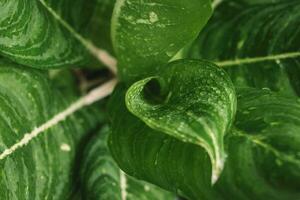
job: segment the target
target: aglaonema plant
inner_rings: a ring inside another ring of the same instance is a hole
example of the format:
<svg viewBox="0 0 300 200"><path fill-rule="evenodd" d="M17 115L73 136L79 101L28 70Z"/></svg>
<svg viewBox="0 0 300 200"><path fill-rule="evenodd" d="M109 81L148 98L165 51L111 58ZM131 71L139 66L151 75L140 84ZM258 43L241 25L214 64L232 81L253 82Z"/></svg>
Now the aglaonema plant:
<svg viewBox="0 0 300 200"><path fill-rule="evenodd" d="M92 0L87 2L83 0L63 0L59 1L43 0L10 1L1 0L0 9L0 198L5 200L60 199L167 200L175 199L210 200L300 200L300 59L300 28L299 0L213 0Z"/></svg>

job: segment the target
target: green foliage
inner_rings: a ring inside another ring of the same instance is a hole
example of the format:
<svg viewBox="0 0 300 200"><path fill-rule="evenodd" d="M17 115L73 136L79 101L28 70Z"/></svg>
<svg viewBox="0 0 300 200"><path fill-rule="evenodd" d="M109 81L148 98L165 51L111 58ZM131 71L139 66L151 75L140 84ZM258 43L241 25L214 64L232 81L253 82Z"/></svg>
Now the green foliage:
<svg viewBox="0 0 300 200"><path fill-rule="evenodd" d="M1 0L0 7L0 200L48 199L59 200L71 199L154 200L183 198L195 200L300 200L300 55L300 4L299 0L92 0ZM118 69L117 75L102 68L105 64L113 73L116 64ZM120 83L113 91L117 79ZM103 99L112 92L109 100ZM69 69L80 66L85 69ZM100 103L91 104L101 99ZM116 61L111 55L116 55Z"/></svg>
<svg viewBox="0 0 300 200"><path fill-rule="evenodd" d="M111 28L110 30L111 23L111 19L114 6L116 0L96 0L94 13L90 21L89 22L87 29L87 33L88 37L92 40L94 44L109 51L110 53L114 53L113 50L111 38Z"/></svg>
<svg viewBox="0 0 300 200"><path fill-rule="evenodd" d="M251 5L241 4L242 0L231 1L227 0L216 9L214 17L202 32L190 51L190 57L199 59L202 58L218 61L227 60L235 60L252 57L263 57L284 53L299 52L299 40L300 36L299 29L300 15L299 11L300 5L299 1L285 1L282 3L269 3L272 1L260 1L260 4L254 4L255 1L243 1L246 2L252 2ZM227 71L237 87L246 86L261 88L267 87L274 91L278 91L286 95L300 95L300 85L299 78L300 70L299 57L283 60L275 58L271 60L263 62L243 63L237 63L237 66L228 67Z"/></svg>
<svg viewBox="0 0 300 200"><path fill-rule="evenodd" d="M130 82L155 74L160 66L166 63L181 49L186 45L192 42L206 23L212 12L209 0L191 0L183 2L182 0L147 0L143 1L131 0L117 0L114 11L112 23L112 37L114 46L119 62L120 77L126 81Z"/></svg>
<svg viewBox="0 0 300 200"><path fill-rule="evenodd" d="M148 181L192 199L260 199L279 199L299 199L299 170L300 166L299 149L299 131L300 125L299 100L287 98L273 93L268 90L238 89L238 109L234 128L227 134L225 142L228 156L225 166L224 171L214 187L211 187L211 168L209 156L203 149L191 144L181 142L172 137L150 128L127 111L124 104L115 109L111 116L114 123L112 131L110 147L121 168L131 175ZM111 106L123 97L119 95L123 88L118 88L112 98ZM124 124L128 125L125 129Z"/></svg>
<svg viewBox="0 0 300 200"><path fill-rule="evenodd" d="M0 51L2 55L9 58L17 63L37 68L55 68L64 66L68 66L76 64L82 64L88 55L84 47L77 40L71 32L64 27L61 23L49 10L54 10L67 21L76 28L81 28L86 21L88 14L85 9L86 2L82 0L69 0L59 1L51 0L47 1L41 0L24 0L9 1L3 0L0 5L1 14L0 15Z"/></svg>
<svg viewBox="0 0 300 200"><path fill-rule="evenodd" d="M231 126L235 114L236 104L236 100L234 88L228 76L219 68L210 63L190 60L182 60L170 64L163 69L157 78L150 78L137 82L130 87L126 95L126 104L129 111L138 117L150 127L174 137L181 141L201 146L207 151L211 159L213 168L212 177L212 182L216 181L223 168L226 156L223 145L223 138Z"/></svg>
<svg viewBox="0 0 300 200"><path fill-rule="evenodd" d="M235 125L236 129L233 129L231 134L228 134L227 143L228 159L223 173L215 188L221 199L253 199L262 200L269 199L280 200L299 199L300 195L299 191L300 187L300 159L299 155L300 139L299 133L300 127L300 114L299 110L300 106L299 100L283 97L268 90L244 89L239 89L238 94L238 107Z"/></svg>
<svg viewBox="0 0 300 200"><path fill-rule="evenodd" d="M249 89L239 90L237 119L234 119L236 99L234 89L230 80L221 69L217 74L212 64L197 60L183 60L168 64L169 58L156 64L154 55L150 62L140 50L148 51L146 42L140 43L136 41L137 30L141 35L144 31L137 28L130 32L126 25L121 23L120 38L114 35L116 50L120 63L119 67L126 76L135 76L140 78L124 78L125 84L115 91L110 103L112 130L110 141L110 148L121 169L133 176L153 183L191 199L299 199L299 167L297 125L298 112L293 112L300 105L296 99L290 100L269 92ZM221 66L237 65L226 69L236 86L248 86L260 88L266 88L293 96L297 93L299 74L297 70L299 52L297 32L292 31L298 21L297 1L280 3L245 1L226 1L215 10L215 15L193 46L189 52L190 57L214 60ZM211 178L214 184L222 168L218 162L218 155L225 163L225 169L216 185L211 188ZM143 34L143 41L151 40L151 35ZM128 84L133 79L139 80L128 88ZM118 106L120 99L125 99L125 104ZM217 142L212 142L211 135L215 136ZM127 41L128 46L116 41ZM124 18L129 15L124 10ZM283 42L291 34L288 42ZM287 113L292 116L283 118ZM239 32L234 28L239 25ZM254 24L260 25L253 29ZM117 48L124 49L123 53ZM118 11L116 16L122 15ZM126 65L121 62L127 60ZM133 65L139 69L132 69ZM227 153L228 159L224 161ZM233 120L235 125L231 127ZM160 32L158 27L155 31ZM162 41L159 45L164 46ZM269 22L269 26L264 25Z"/></svg>
<svg viewBox="0 0 300 200"><path fill-rule="evenodd" d="M124 174L119 168L111 156L107 146L107 142L109 130L108 127L104 127L100 132L94 135L91 139L84 152L83 159L84 157L83 163L81 167L81 175L82 183L84 187L83 195L85 199L93 200L94 199L100 199L123 200L124 198L130 200L142 199L161 200L161 199L168 200L174 200L174 195L146 182L136 180L136 179Z"/></svg>
<svg viewBox="0 0 300 200"><path fill-rule="evenodd" d="M22 148L14 152L7 158L0 160L1 169L0 172L0 199L44 199L48 197L55 199L63 199L70 194L72 186L73 167L75 160L75 155L79 142L87 132L93 129L102 117L94 108L89 108L82 111L58 125L48 130L43 134ZM5 61L1 61L0 66L0 119L1 139L0 143L1 153L8 147L13 145L26 135L49 119L68 105L70 97L64 96L57 90L53 86L47 77L47 74L33 69L27 69L21 66Z"/></svg>
<svg viewBox="0 0 300 200"><path fill-rule="evenodd" d="M200 146L183 142L162 132L152 129L128 111L125 104L117 103L125 97L125 87L119 86L111 97L110 104L112 127L112 132L110 136L109 143L110 149L114 158L122 170L132 176L142 179L176 193L194 199L201 198L205 190L210 190L211 184L211 168L209 156Z"/></svg>

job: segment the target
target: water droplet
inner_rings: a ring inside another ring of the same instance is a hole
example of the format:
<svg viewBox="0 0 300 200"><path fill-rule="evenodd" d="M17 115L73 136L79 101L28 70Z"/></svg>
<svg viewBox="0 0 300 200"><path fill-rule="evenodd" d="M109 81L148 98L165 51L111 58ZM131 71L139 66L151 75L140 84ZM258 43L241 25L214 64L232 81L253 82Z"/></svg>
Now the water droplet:
<svg viewBox="0 0 300 200"><path fill-rule="evenodd" d="M152 23L154 23L158 21L159 19L156 13L154 12L150 12L149 15L149 21Z"/></svg>
<svg viewBox="0 0 300 200"><path fill-rule="evenodd" d="M150 191L150 187L148 185L144 185L144 189L146 192Z"/></svg>
<svg viewBox="0 0 300 200"><path fill-rule="evenodd" d="M61 143L60 149L63 151L67 152L71 151L71 148L68 144L64 143L62 145Z"/></svg>

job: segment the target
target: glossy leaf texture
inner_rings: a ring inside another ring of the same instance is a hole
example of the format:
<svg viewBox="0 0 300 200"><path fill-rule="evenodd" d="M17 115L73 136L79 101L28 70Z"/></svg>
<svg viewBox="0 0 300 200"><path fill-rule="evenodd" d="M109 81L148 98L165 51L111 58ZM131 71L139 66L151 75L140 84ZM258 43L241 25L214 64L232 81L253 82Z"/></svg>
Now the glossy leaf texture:
<svg viewBox="0 0 300 200"><path fill-rule="evenodd" d="M119 74L124 81L130 83L158 72L159 67L166 64L176 53L186 45L192 42L196 37L208 20L212 12L210 0L189 0L185 1L179 0L147 0L143 1L133 0L117 0L114 11L112 22L112 35L113 43L118 59Z"/></svg>
<svg viewBox="0 0 300 200"><path fill-rule="evenodd" d="M222 0L225 1L229 1L238 3L242 3L246 5L250 5L265 4L270 4L282 2L286 1L286 2L289 0Z"/></svg>
<svg viewBox="0 0 300 200"><path fill-rule="evenodd" d="M55 68L67 66L83 64L89 56L85 48L75 37L76 33L66 29L62 24L65 22L69 23L75 30L83 27L90 16L85 8L89 5L85 1L79 0L74 1L66 0L61 1L27 0L17 0L15 1L5 0L0 3L0 54L18 63L28 66L45 69L50 68ZM61 16L64 21L58 20L55 15ZM92 9L90 9L89 13L92 13Z"/></svg>
<svg viewBox="0 0 300 200"><path fill-rule="evenodd" d="M184 143L167 134L152 129L143 122L128 111L123 100L125 98L126 86L119 85L110 100L111 132L109 138L109 147L114 159L118 164L120 168L130 175L139 179L152 183L182 196L189 197L189 199L195 199L204 198L205 190L210 190L211 184L211 168L209 156L202 147L189 143ZM203 165L204 162L209 165Z"/></svg>
<svg viewBox="0 0 300 200"><path fill-rule="evenodd" d="M96 8L95 9L98 0L90 0L86 1L80 0L64 0L60 1L52 0L45 0L48 6L52 8L59 16L77 31L83 34L89 34L85 32L87 28L87 23L89 23L93 15Z"/></svg>
<svg viewBox="0 0 300 200"><path fill-rule="evenodd" d="M299 0L285 1L280 2L276 1L261 1L259 2L247 0L228 0L218 6L213 17L199 37L190 52L190 57L195 58L203 58L215 61L221 64L229 64L227 70L233 81L238 87L245 86L260 88L269 88L274 91L278 91L283 94L292 96L300 94L300 84L299 80L300 70L300 56L287 59L280 59L277 55L282 55L289 56L289 53L293 53L297 52L300 55L299 43L300 39L299 29L300 25L300 14L299 12L300 4ZM241 59L254 58L251 63L240 63ZM259 58L269 56L272 60L260 62ZM235 66L229 66L231 63L222 63L222 61L233 61Z"/></svg>
<svg viewBox="0 0 300 200"><path fill-rule="evenodd" d="M282 97L267 90L241 89L238 93L238 108L235 125L238 128L232 132L227 139L228 154L229 156L223 173L219 181L216 185L217 190L221 195L222 199L253 200L251 199L264 200L268 199L281 200L300 199L300 158L299 154L300 150L300 114L299 110L300 106L299 100L291 98Z"/></svg>
<svg viewBox="0 0 300 200"><path fill-rule="evenodd" d="M91 39L95 45L101 48L106 50L112 54L114 53L113 50L111 36L111 21L113 10L116 0L96 0L95 5L94 3L95 10L90 21L89 22L87 29L87 37Z"/></svg>
<svg viewBox="0 0 300 200"><path fill-rule="evenodd" d="M268 90L246 89L238 89L238 106L235 127L227 134L225 142L228 155L225 166L220 178L212 188L210 182L210 159L205 151L197 146L182 142L158 131L151 129L144 123L126 111L126 107L121 105L115 109L112 117L115 123L110 138L110 147L114 157L122 169L128 173L176 192L190 199L221 200L250 200L254 199L261 200L270 199L281 200L300 199L300 181L299 133L300 123L299 100L280 96ZM111 103L119 101L122 96L121 91L116 91ZM125 128L124 124L131 124Z"/></svg>
<svg viewBox="0 0 300 200"><path fill-rule="evenodd" d="M216 182L222 171L226 155L224 150L223 139L226 133L230 128L235 115L236 99L234 88L229 78L223 70L212 64L204 61L188 60L181 60L171 63L165 67L160 76L153 79L149 78L137 82L129 88L126 94L126 105L117 105L124 96L124 88L116 91L110 105L112 133L110 147L116 160L122 169L127 173L188 197L197 197L201 191L210 188L211 184ZM204 160L210 160L211 165L206 166L205 170L198 167ZM199 179L199 184L195 184L195 178ZM187 181L185 177L192 178ZM134 113L135 117L128 112ZM204 159L200 155L205 155Z"/></svg>
<svg viewBox="0 0 300 200"><path fill-rule="evenodd" d="M57 125L45 131L27 143L27 145L18 149L0 161L0 199L54 199L66 199L72 189L74 180L73 165L75 161L75 155L79 142L88 132L93 130L102 118L101 114L95 108L89 107L78 112ZM47 77L46 73L16 65L2 60L0 64L0 128L1 132L0 141L0 151L1 153L6 149L19 142L24 136L32 131L66 108L71 103L67 100L74 98L65 94L63 95L55 89Z"/></svg>
<svg viewBox="0 0 300 200"><path fill-rule="evenodd" d="M162 70L159 76L145 79L137 82L130 87L126 95L126 103L128 110L146 123L149 127L167 134L180 140L180 141L198 145L204 148L210 156L213 168L212 179L213 184L217 180L223 168L226 156L223 145L223 138L230 128L235 115L236 105L236 98L233 86L227 74L216 66L208 62L193 60L181 60L171 63Z"/></svg>
<svg viewBox="0 0 300 200"><path fill-rule="evenodd" d="M176 196L151 184L136 179L127 175L121 171L111 156L107 145L109 129L106 125L101 130L91 138L83 153L83 158L81 168L81 175L82 185L84 189L83 192L83 199L94 200L133 200L174 200Z"/></svg>

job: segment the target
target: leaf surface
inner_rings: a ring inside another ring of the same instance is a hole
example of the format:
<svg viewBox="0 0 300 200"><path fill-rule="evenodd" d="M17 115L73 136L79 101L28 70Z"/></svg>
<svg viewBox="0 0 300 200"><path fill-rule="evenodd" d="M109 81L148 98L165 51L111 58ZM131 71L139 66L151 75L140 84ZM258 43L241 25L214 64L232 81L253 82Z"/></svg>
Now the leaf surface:
<svg viewBox="0 0 300 200"><path fill-rule="evenodd" d="M18 63L37 68L55 68L84 63L88 56L85 47L76 39L74 30L78 30L83 28L83 26L89 18L92 9L87 13L88 4L81 0L70 1L72 0L54 1L50 0L46 1L42 0L21 0L11 1L3 0L0 5L1 14L0 15L0 54ZM61 25L66 22L74 28L73 32ZM55 15L61 18L59 21Z"/></svg>
<svg viewBox="0 0 300 200"><path fill-rule="evenodd" d="M39 135L30 141L24 146L12 152L6 157L0 160L0 199L45 199L49 198L54 199L66 199L71 191L73 180L73 166L79 141L85 134L94 128L101 119L101 115L92 108L88 108L81 111L62 122ZM1 132L0 141L0 151L1 153L6 149L19 142L26 134L31 132L67 107L69 99L67 95L62 96L53 86L47 77L47 74L39 71L27 68L1 60L0 66L0 128Z"/></svg>
<svg viewBox="0 0 300 200"><path fill-rule="evenodd" d="M243 89L238 90L238 107L235 125L237 127L227 139L228 154L229 156L223 173L219 181L216 185L216 189L224 199L229 199L250 200L254 199L261 200L270 199L279 200L300 199L300 158L299 154L300 150L300 111L300 105L298 99L282 97L267 90Z"/></svg>
<svg viewBox="0 0 300 200"><path fill-rule="evenodd" d="M120 100L124 99L125 88L118 89L114 94L110 103L112 130L110 145L114 158L125 172L135 177L140 178L187 197L197 198L217 180L223 168L226 156L223 144L223 138L230 127L234 117L236 104L234 88L229 78L222 69L208 62L192 60L182 60L171 63L165 67L160 76L153 79L149 78L138 82L129 88L126 94L126 105L120 105ZM204 168L199 167L204 160L209 162ZM195 178L200 182L195 184Z"/></svg>
<svg viewBox="0 0 300 200"><path fill-rule="evenodd" d="M88 32L87 33L87 37L91 39L95 45L101 48L106 50L111 53L115 53L113 51L111 36L111 21L113 10L116 0L96 0L95 5L94 3L95 10L87 28Z"/></svg>
<svg viewBox="0 0 300 200"><path fill-rule="evenodd" d="M229 0L218 6L213 18L200 35L190 52L190 56L194 58L203 58L216 61L221 66L225 66L233 81L238 87L247 86L259 88L267 87L274 91L278 91L286 95L300 95L300 85L299 81L300 71L300 50L299 46L300 36L299 28L300 16L299 12L300 4L298 0L288 1L283 1L280 3L265 1L258 2L254 1L243 1L249 3L241 3L243 0ZM267 56L271 59L261 61L260 58L266 58ZM279 55L288 57L283 60ZM251 57L251 62L246 60ZM293 57L291 53L295 53ZM223 61L230 61L224 63Z"/></svg>
<svg viewBox="0 0 300 200"><path fill-rule="evenodd" d="M122 169L134 176L153 183L191 199L226 200L230 199L247 200L256 199L260 200L271 199L280 200L299 199L300 178L299 169L300 165L299 150L299 116L299 100L280 96L267 90L241 89L238 92L238 106L235 127L226 135L225 143L228 156L224 169L218 182L211 188L210 175L211 164L207 153L199 146L181 142L174 138L150 128L144 123L126 111L125 105L120 105L115 111L113 117L115 123L110 138L110 147L114 157ZM117 91L113 97L116 102L123 97ZM124 124L130 124L125 129Z"/></svg>
<svg viewBox="0 0 300 200"><path fill-rule="evenodd" d="M129 112L124 103L120 104L120 100L125 98L126 87L119 85L110 100L111 108L110 107L112 124L111 127L112 131L109 138L109 147L113 157L118 164L120 168L130 175L137 178L154 184L178 194L193 199L199 198L205 192L202 190L209 190L211 183L211 169L209 156L202 147L188 143L181 142L173 137L150 128L143 122ZM202 163L207 163L208 165L203 166Z"/></svg>
<svg viewBox="0 0 300 200"><path fill-rule="evenodd" d="M204 148L210 156L213 168L212 177L212 182L215 182L222 171L225 160L225 154L223 146L223 138L231 125L235 114L236 102L235 92L232 84L227 74L216 66L208 62L192 60L180 60L180 61L169 63L157 78L148 78L137 82L130 87L126 95L126 104L129 111L138 117L152 128L170 135L182 141L199 145Z"/></svg>
<svg viewBox="0 0 300 200"><path fill-rule="evenodd" d="M106 125L99 133L95 134L90 140L84 151L81 169L81 177L84 190L83 193L83 198L91 200L97 199L132 200L174 200L175 196L170 193L151 184L136 179L127 175L121 171L111 156L107 144L109 129Z"/></svg>
<svg viewBox="0 0 300 200"><path fill-rule="evenodd" d="M119 67L119 72L123 80L131 82L138 80L138 78L144 78L158 71L160 65L164 65L181 49L186 45L192 42L206 23L212 12L209 0L190 0L186 1L178 0L147 0L143 1L133 0L117 0L112 21L112 36L114 48L118 57Z"/></svg>

